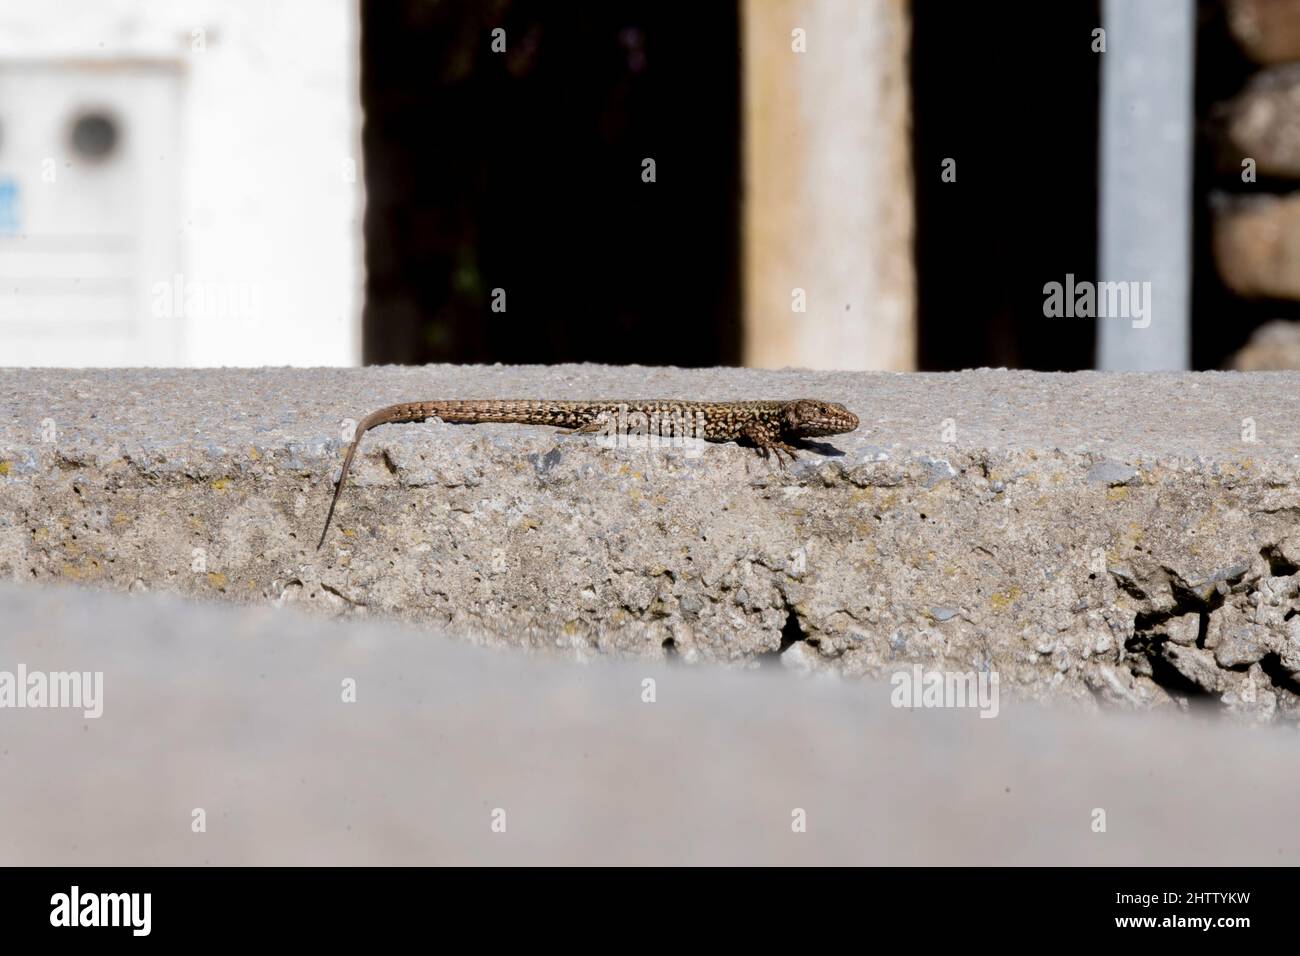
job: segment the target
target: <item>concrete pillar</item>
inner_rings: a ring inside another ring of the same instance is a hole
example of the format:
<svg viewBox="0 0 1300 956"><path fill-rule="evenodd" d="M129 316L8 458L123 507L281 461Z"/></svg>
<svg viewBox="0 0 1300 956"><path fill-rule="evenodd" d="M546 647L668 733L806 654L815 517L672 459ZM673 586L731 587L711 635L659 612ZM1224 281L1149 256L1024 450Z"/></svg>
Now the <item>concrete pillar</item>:
<svg viewBox="0 0 1300 956"><path fill-rule="evenodd" d="M915 365L915 284L912 247L913 213L908 83L909 5L901 0L742 0L744 115L744 360L749 366L908 370Z"/></svg>

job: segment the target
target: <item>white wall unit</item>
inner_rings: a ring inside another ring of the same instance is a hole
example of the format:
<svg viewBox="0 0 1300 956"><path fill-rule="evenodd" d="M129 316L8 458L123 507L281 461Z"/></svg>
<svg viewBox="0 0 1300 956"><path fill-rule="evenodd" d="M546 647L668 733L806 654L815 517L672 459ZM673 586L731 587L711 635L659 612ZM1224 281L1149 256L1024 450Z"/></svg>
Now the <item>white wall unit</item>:
<svg viewBox="0 0 1300 956"><path fill-rule="evenodd" d="M358 0L56 0L0 0L0 365L342 365L359 363L363 289Z"/></svg>

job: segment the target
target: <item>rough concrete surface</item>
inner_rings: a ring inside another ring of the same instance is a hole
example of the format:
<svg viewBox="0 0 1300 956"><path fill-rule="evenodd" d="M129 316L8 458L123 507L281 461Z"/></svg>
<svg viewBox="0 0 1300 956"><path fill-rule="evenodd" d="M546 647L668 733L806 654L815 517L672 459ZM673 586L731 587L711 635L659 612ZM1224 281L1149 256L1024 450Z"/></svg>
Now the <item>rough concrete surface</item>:
<svg viewBox="0 0 1300 956"><path fill-rule="evenodd" d="M1253 721L1300 714L1300 374L1045 374L989 370L937 375L501 366L302 370L0 371L0 577L26 582L77 581L109 588L306 607L330 615L387 614L489 643L752 664L778 652L795 667L882 678L917 661L933 669L998 673L1003 694L1145 707L1205 703ZM693 449L605 447L597 438L526 425L387 424L367 435L324 550L314 549L351 420L393 401L445 397L601 397L764 398L802 395L842 401L863 420L858 432L828 439L786 472L733 444Z"/></svg>
<svg viewBox="0 0 1300 956"><path fill-rule="evenodd" d="M543 655L484 649L393 623L319 621L284 608L197 606L170 596L92 593L75 587L0 586L0 672L102 672L102 715L87 719L79 709L0 709L0 864L769 864L1294 864L1300 836L1286 821L1300 782L1292 730L1241 726L1200 716L1071 713L1006 701L995 720L971 710L895 710L888 683L763 671L748 673L604 658L584 667ZM355 702L344 702L346 680L355 682Z"/></svg>

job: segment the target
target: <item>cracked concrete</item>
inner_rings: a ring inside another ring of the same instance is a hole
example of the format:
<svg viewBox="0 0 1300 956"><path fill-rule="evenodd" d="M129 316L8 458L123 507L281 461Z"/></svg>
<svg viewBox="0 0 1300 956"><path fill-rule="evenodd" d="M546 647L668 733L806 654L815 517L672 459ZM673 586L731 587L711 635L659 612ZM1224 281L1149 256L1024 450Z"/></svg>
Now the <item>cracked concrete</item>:
<svg viewBox="0 0 1300 956"><path fill-rule="evenodd" d="M0 377L0 577L21 581L72 580L120 590L164 590L202 598L295 605L328 615L386 614L490 643L751 665L780 650L799 668L880 677L918 661L935 669L996 672L1010 695L1148 707L1212 705L1250 722L1300 717L1300 374L1047 374L986 370L938 375L497 366L307 370L6 370ZM606 447L593 438L526 426L387 425L367 435L325 549L313 550L351 420L392 401L447 397L602 397L765 398L803 395L843 402L863 420L858 433L826 439L785 473L735 445L682 448Z"/></svg>

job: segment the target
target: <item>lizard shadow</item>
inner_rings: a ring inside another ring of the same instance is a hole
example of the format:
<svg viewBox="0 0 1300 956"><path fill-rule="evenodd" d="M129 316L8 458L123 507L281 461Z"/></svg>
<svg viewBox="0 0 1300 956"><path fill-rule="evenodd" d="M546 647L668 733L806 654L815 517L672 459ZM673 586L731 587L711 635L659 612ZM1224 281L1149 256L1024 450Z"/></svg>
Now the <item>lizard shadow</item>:
<svg viewBox="0 0 1300 956"><path fill-rule="evenodd" d="M801 438L790 442L791 446L800 450L813 452L826 457L844 457L845 452L830 443Z"/></svg>
<svg viewBox="0 0 1300 956"><path fill-rule="evenodd" d="M844 457L845 452L835 446L828 443L804 438L785 439L791 447L804 452L814 452L825 457L839 458ZM761 453L761 447L746 439L742 439L736 442L741 446L757 450Z"/></svg>

